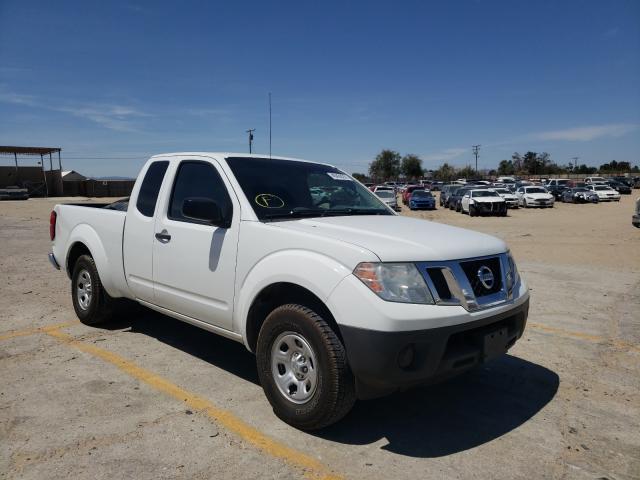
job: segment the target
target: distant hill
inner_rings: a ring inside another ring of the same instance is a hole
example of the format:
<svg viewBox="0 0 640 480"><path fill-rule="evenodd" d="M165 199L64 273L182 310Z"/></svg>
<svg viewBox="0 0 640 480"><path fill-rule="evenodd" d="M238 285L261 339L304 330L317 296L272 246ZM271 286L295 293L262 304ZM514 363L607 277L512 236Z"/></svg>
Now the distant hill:
<svg viewBox="0 0 640 480"><path fill-rule="evenodd" d="M107 176L103 177L95 177L92 179L97 180L101 180L105 181L110 180L135 180L135 178L119 176Z"/></svg>

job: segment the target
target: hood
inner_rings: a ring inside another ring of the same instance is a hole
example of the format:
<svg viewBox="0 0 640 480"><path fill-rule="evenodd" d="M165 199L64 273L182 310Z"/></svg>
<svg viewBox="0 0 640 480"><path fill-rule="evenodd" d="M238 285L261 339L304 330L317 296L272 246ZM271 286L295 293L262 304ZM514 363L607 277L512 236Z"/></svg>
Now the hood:
<svg viewBox="0 0 640 480"><path fill-rule="evenodd" d="M548 193L525 193L524 196L536 199L548 199L553 198L553 195L552 195Z"/></svg>
<svg viewBox="0 0 640 480"><path fill-rule="evenodd" d="M500 196L496 195L497 196L487 197L476 197L471 199L475 201L476 202L480 203L489 202L500 202L504 201L504 198Z"/></svg>
<svg viewBox="0 0 640 480"><path fill-rule="evenodd" d="M368 249L379 257L381 261L389 262L398 261L437 261L461 259L503 253L507 251L507 245L498 238L478 232L419 219L400 216L375 216L354 216L315 218L276 222L270 225L315 235L328 237Z"/></svg>

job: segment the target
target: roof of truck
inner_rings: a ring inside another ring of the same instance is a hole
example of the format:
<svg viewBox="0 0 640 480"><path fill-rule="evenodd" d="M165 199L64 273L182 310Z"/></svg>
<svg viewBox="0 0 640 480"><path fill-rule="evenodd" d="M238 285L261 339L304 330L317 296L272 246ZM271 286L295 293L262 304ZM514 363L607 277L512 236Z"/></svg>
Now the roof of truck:
<svg viewBox="0 0 640 480"><path fill-rule="evenodd" d="M231 157L239 157L269 159L279 160L294 161L309 163L315 163L335 167L334 165L324 162L314 161L295 158L264 154L251 154L235 152L172 152L170 153L166 153L154 155L150 158L173 156L195 156L218 157L226 158Z"/></svg>

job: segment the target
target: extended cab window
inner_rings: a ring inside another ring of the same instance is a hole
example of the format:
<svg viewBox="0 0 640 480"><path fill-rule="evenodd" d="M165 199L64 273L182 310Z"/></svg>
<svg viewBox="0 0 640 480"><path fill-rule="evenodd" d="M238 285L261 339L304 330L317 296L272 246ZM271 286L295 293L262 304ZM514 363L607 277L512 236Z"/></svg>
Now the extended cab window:
<svg viewBox="0 0 640 480"><path fill-rule="evenodd" d="M180 165L175 179L167 217L173 220L195 223L200 223L184 216L182 210L184 199L196 197L213 200L219 206L224 218L232 219L233 207L225 185L218 172L213 165L207 162L195 161L183 161Z"/></svg>
<svg viewBox="0 0 640 480"><path fill-rule="evenodd" d="M157 161L150 165L143 180L138 196L136 204L137 209L144 215L148 217L153 217L159 191L167 168L169 163L168 161Z"/></svg>

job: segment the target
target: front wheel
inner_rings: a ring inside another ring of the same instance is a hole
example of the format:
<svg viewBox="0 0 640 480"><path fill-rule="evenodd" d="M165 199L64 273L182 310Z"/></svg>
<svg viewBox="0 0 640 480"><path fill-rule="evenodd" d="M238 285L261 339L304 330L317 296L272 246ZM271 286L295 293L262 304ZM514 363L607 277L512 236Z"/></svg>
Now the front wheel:
<svg viewBox="0 0 640 480"><path fill-rule="evenodd" d="M72 299L75 312L81 322L87 325L94 325L108 321L111 317L113 309L113 300L107 293L102 285L94 260L90 255L83 255L79 257L74 266L72 277Z"/></svg>
<svg viewBox="0 0 640 480"><path fill-rule="evenodd" d="M268 315L259 333L256 351L258 373L262 387L276 415L285 422L297 428L308 430L320 429L338 421L350 411L356 399L355 380L349 366L343 344L328 323L314 311L302 305L288 304L277 308Z"/></svg>

